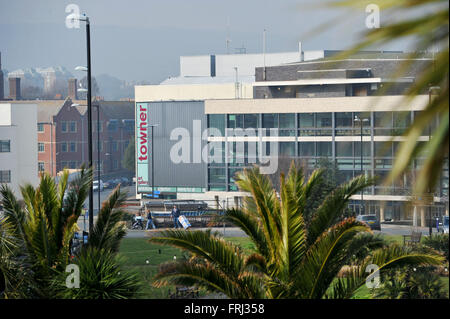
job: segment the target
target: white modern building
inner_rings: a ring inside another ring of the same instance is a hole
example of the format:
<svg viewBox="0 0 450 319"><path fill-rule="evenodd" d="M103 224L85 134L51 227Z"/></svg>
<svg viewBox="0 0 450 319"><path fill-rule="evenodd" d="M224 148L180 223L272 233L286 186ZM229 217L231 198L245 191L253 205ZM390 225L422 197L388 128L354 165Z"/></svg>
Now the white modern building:
<svg viewBox="0 0 450 319"><path fill-rule="evenodd" d="M0 184L7 184L18 198L22 198L20 191L20 186L29 183L36 187L38 183L38 166L37 117L37 105L32 103L24 103L18 102L4 103L0 103Z"/></svg>

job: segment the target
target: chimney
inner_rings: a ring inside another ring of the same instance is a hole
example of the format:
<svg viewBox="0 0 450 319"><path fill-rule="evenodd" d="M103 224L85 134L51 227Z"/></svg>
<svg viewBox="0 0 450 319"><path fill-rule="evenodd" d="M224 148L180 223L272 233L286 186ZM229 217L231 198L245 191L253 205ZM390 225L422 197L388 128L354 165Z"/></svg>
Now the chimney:
<svg viewBox="0 0 450 319"><path fill-rule="evenodd" d="M75 78L70 78L68 81L68 97L72 100L78 100L77 91L77 79Z"/></svg>
<svg viewBox="0 0 450 319"><path fill-rule="evenodd" d="M4 81L2 69L1 62L1 51L0 53L0 100L3 100L4 98Z"/></svg>
<svg viewBox="0 0 450 319"><path fill-rule="evenodd" d="M21 98L20 79L21 78L9 78L9 86L10 94L9 98L13 100L20 100Z"/></svg>

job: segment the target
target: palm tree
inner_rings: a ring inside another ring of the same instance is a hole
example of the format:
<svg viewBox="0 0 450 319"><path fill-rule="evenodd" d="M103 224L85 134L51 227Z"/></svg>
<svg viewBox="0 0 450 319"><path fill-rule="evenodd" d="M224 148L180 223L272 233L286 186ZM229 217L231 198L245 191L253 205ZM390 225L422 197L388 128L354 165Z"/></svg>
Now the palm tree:
<svg viewBox="0 0 450 319"><path fill-rule="evenodd" d="M135 274L122 271L121 261L117 254L120 242L127 232L119 222L123 212L119 208L123 203L126 194L121 193L119 184L103 204L92 232L89 236L88 242L72 260L70 250L73 237L77 227L76 223L88 194L89 184L92 178L92 171L82 167L78 175L72 182L68 182L69 173L65 170L57 185L50 175L46 174L41 175L39 187L35 188L29 184L20 188L24 201L24 206L20 204L8 186L4 185L0 187L4 209L4 218L0 222L0 285L4 297L39 298L82 298L92 296L99 298L123 298L132 296L138 289L138 283ZM68 289L65 285L67 274L65 270L69 263L76 263L80 269L80 279L83 289Z"/></svg>
<svg viewBox="0 0 450 319"><path fill-rule="evenodd" d="M136 273L132 271L128 271L123 267L124 261L118 254L121 241L126 234L126 227L120 222L125 212L120 208L126 198L126 193L120 192L120 185L118 185L103 203L92 231L89 235L88 244L82 247L79 253L75 255L73 263L79 266L80 280L80 285L79 289L69 289L64 285L67 273L60 273L54 282L58 290L58 296L71 299L125 299L134 297L141 288L141 283Z"/></svg>
<svg viewBox="0 0 450 319"><path fill-rule="evenodd" d="M69 261L70 242L76 229L76 223L81 212L87 194L92 171L82 168L78 177L68 184L68 171L64 172L58 184L56 184L51 176L47 174L41 175L39 187L35 188L30 184L20 187L25 206L21 206L13 193L7 185L1 185L0 192L4 209L4 218L1 223L3 230L2 239L10 238L16 247L12 252L9 261L14 262L20 261L21 267L27 269L31 278L28 278L32 285L27 285L27 290L24 294L30 297L36 297L49 298L53 296L53 290L50 283L53 276L58 272L64 271ZM17 273L10 273L4 272L7 281L13 282L17 280ZM18 291L11 286L11 290Z"/></svg>
<svg viewBox="0 0 450 319"><path fill-rule="evenodd" d="M411 163L416 157L421 155L426 158L420 170L415 183L415 195L432 192L441 174L444 164L448 162L449 140L449 84L448 79L449 73L449 8L447 0L381 0L377 1L369 0L341 0L329 2L330 6L364 8L369 4L378 4L382 14L386 12L395 13L397 17L403 17L395 22L388 22L377 29L371 29L359 43L339 57L348 56L362 49L395 41L407 37L415 39L416 52L409 53L409 57L414 58L422 57L425 52L433 52L433 65L423 71L409 89L405 98L409 100L420 94L430 94L430 99L428 104L405 133L406 140L401 146L396 155L396 159L390 175L387 180L395 179L408 170ZM398 76L411 65L411 60L405 60L398 70L394 70L394 77ZM405 13L412 10L423 13L412 18L404 19ZM423 135L432 137L428 143L418 143L419 137ZM436 123L437 117L440 121L433 130L432 123Z"/></svg>
<svg viewBox="0 0 450 319"><path fill-rule="evenodd" d="M173 262L172 267L166 267L159 272L154 283L157 287L168 284L198 285L211 291L220 292L231 298L348 298L364 283L367 277L366 268L370 263L378 265L380 271L411 263L435 264L441 261L440 257L431 255L413 253L396 246L376 250L357 264L350 267L345 277L337 278L339 271L365 246L358 233L371 231L353 218L342 218L342 213L351 197L373 183L373 181L361 176L341 185L328 195L317 209L309 223L305 223L304 215L311 190L322 179L323 171L315 170L307 180L300 169L293 164L286 179L282 173L280 180L280 195L278 196L268 177L261 174L258 167L247 169L237 174L237 184L242 192L246 192L251 196L245 197L243 209L230 209L224 218L243 230L254 244L256 251L249 255L243 252L240 248L210 232L194 231L165 231L160 236L151 238L150 242L175 246L191 252L192 257L186 261ZM359 240L361 245L352 245L354 240Z"/></svg>

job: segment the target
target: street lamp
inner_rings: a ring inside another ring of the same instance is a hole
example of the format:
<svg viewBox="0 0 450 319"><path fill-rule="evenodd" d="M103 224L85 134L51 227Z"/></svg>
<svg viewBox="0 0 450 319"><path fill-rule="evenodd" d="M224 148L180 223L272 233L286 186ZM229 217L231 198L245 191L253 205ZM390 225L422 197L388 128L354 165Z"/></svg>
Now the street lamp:
<svg viewBox="0 0 450 319"><path fill-rule="evenodd" d="M96 164L97 169L98 187L98 210L100 210L100 201L101 203L100 196L100 143L99 116L99 104L93 104L92 106L96 108L97 110L97 129L96 127L97 133L97 166ZM87 105L74 104L70 105L73 107L80 106L85 106ZM86 89L78 89L79 92L81 92Z"/></svg>
<svg viewBox="0 0 450 319"><path fill-rule="evenodd" d="M430 202L428 206L429 216L429 234L431 237L432 233L432 222L431 209L431 205L433 202L433 194L431 194L431 191L428 187L428 196L431 196L431 204ZM439 92L441 88L438 86L430 86L428 90L429 98L429 103L428 107L430 107L432 103L432 94L439 94ZM431 123L428 127L428 140L430 143L431 137Z"/></svg>
<svg viewBox="0 0 450 319"><path fill-rule="evenodd" d="M86 37L87 59L87 67L77 67L76 70L82 70L87 72L87 79L88 83L87 94L87 101L88 123L88 150L89 162L89 166L91 169L93 165L92 154L92 119L91 96L92 91L91 88L91 64L90 41L90 22L89 18L84 14L74 18L80 21L86 22ZM91 233L93 226L93 183L91 178L90 182L89 193L89 233Z"/></svg>
<svg viewBox="0 0 450 319"><path fill-rule="evenodd" d="M366 118L362 119L355 115L354 121L360 123L360 157L361 173L363 173L363 128L364 122L369 122L369 119ZM363 194L364 190L361 190L361 198L360 211L360 215L363 215L364 211L363 200Z"/></svg>
<svg viewBox="0 0 450 319"><path fill-rule="evenodd" d="M152 173L152 198L155 198L154 189L154 156L153 139L154 139L153 132L153 128L159 126L159 124L151 124L147 126L150 126L151 128L151 149L152 169L151 167Z"/></svg>

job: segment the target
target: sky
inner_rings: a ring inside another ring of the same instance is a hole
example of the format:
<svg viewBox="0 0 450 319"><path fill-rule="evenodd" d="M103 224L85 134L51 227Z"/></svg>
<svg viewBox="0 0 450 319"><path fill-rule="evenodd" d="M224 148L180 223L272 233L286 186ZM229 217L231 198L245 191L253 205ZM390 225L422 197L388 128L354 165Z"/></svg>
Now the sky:
<svg viewBox="0 0 450 319"><path fill-rule="evenodd" d="M285 52L298 50L298 41L302 42L304 50L345 49L357 42L367 30L365 23L366 15L364 8L352 11L331 8L325 4L331 1L306 0L117 0L0 0L0 51L2 55L2 68L11 71L22 68L58 66L64 66L76 76L81 77L74 69L76 65L86 65L86 36L84 22L77 28L67 28L66 17L72 12L66 12L66 6L73 4L90 17L91 27L92 75L108 74L127 81L145 81L156 84L167 78L179 75L179 57L185 55L226 54L227 35L231 38L230 52L234 52L235 48L245 47L247 53L259 53L263 51L263 30L266 29L266 52ZM407 50L408 41L389 45L379 49ZM311 31L325 25L325 29L315 33Z"/></svg>

